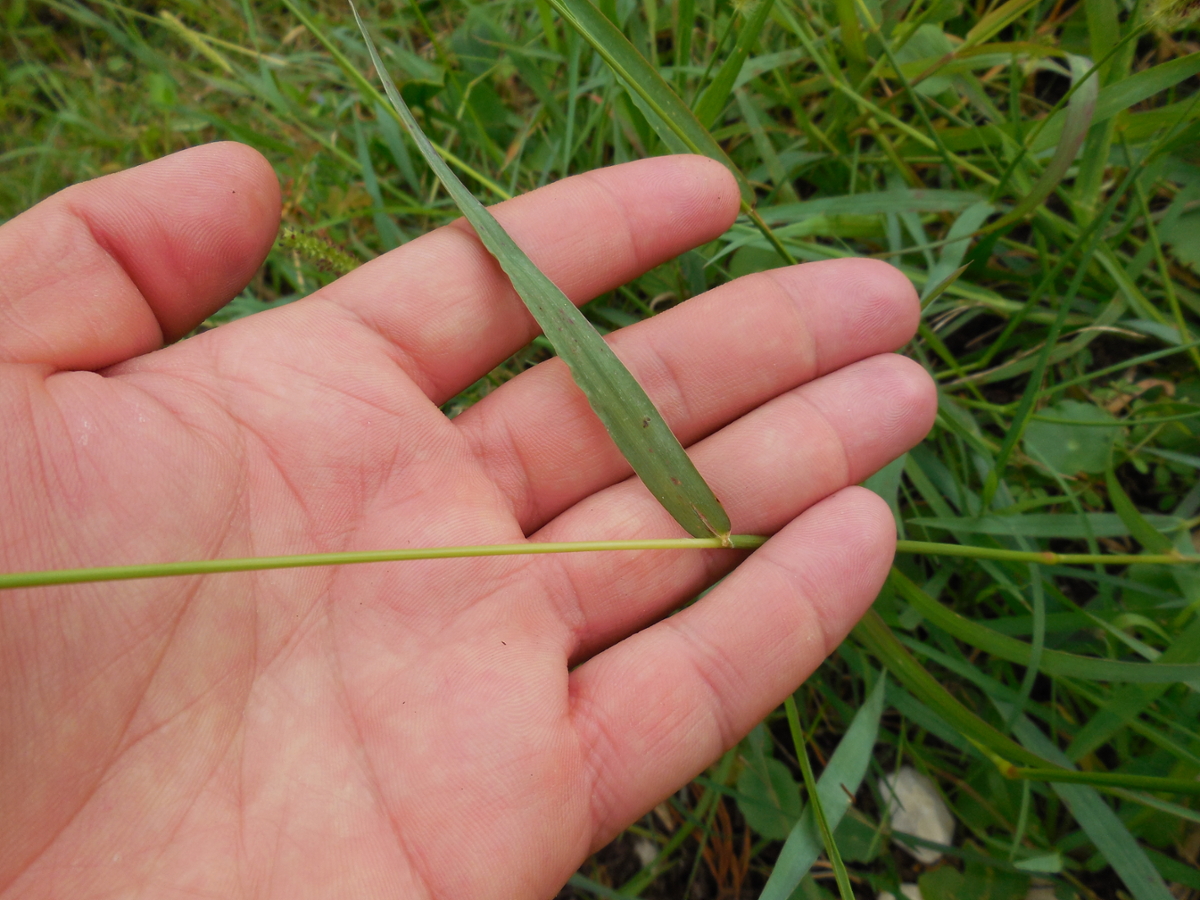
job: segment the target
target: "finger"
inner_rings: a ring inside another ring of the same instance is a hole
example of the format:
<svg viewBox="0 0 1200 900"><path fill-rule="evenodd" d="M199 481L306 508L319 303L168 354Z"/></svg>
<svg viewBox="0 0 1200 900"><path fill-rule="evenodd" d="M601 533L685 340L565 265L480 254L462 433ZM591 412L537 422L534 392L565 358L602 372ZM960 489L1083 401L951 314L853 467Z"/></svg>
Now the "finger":
<svg viewBox="0 0 1200 900"><path fill-rule="evenodd" d="M936 410L936 394L927 373L915 362L893 354L885 354L854 364L783 395L692 447L690 454L729 512L736 532L772 534L819 499L858 482L920 441L927 432ZM727 551L664 551L611 554L564 555L556 560L564 580L556 593L564 603L560 613L573 630L575 644L567 650L575 662L586 658L670 612L732 568L740 557ZM618 537L631 539L672 536L682 532L639 480L632 478L587 498L536 533L535 541L568 541Z"/></svg>
<svg viewBox="0 0 1200 900"><path fill-rule="evenodd" d="M704 157L671 156L648 159L578 175L495 206L492 212L532 260L577 304L588 300L725 231L736 216L739 202L736 185L726 168ZM353 272L318 295L348 310L394 344L404 370L439 404L466 388L540 333L508 279L466 223L461 221L423 236Z"/></svg>
<svg viewBox="0 0 1200 900"><path fill-rule="evenodd" d="M893 556L895 527L884 501L865 489L850 488L816 505L772 539L699 603L625 640L584 664L570 675L572 714L582 746L590 753L593 849L603 845L619 830L694 776L738 740L801 683L842 640L879 591Z"/></svg>
<svg viewBox="0 0 1200 900"><path fill-rule="evenodd" d="M43 364L62 369L96 369L151 350L186 333L244 287L271 247L279 220L279 185L268 163L256 151L237 143L219 143L193 148L138 167L68 188L10 221L0 231L0 344L0 360Z"/></svg>
<svg viewBox="0 0 1200 900"><path fill-rule="evenodd" d="M851 362L900 347L913 336L920 312L917 297L907 278L886 263L863 260L838 260L781 269L737 280L649 320L615 333L609 340L686 446L772 397ZM527 533L600 488L626 477L630 469L562 365L555 361L522 374L455 419L495 483L501 487Z"/></svg>

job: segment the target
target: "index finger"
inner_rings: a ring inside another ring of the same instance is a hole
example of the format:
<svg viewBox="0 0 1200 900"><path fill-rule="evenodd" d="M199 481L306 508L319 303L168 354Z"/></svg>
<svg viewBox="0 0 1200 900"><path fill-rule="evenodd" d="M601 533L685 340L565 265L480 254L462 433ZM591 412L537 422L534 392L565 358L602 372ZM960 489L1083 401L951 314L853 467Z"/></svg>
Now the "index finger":
<svg viewBox="0 0 1200 900"><path fill-rule="evenodd" d="M726 231L738 213L739 197L735 181L725 167L701 156L671 156L647 159L577 175L495 206L491 211L529 257L578 305ZM352 272L320 293L322 298L348 310L397 348L400 365L434 402L442 403L477 380L540 333L508 279L464 220L421 237Z"/></svg>

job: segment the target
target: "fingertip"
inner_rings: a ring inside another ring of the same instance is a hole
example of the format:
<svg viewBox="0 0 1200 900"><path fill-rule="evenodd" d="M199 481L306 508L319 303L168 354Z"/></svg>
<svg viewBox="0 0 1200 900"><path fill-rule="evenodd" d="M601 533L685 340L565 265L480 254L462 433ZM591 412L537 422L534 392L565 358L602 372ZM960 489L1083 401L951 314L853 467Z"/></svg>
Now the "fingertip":
<svg viewBox="0 0 1200 900"><path fill-rule="evenodd" d="M204 227L211 229L213 252L205 264L221 267L211 273L212 280L206 287L217 309L240 292L263 263L277 236L281 217L281 186L274 168L260 152L250 146L235 142L221 142L202 147L209 155L199 167L198 179L208 178L210 172L226 182L213 199L218 201L206 211L210 218ZM180 310L179 321L166 331L171 338L184 334L212 310L205 309L198 319L195 310Z"/></svg>
<svg viewBox="0 0 1200 900"><path fill-rule="evenodd" d="M794 584L793 598L815 615L824 639L824 655L831 653L870 606L884 583L895 554L896 530L890 507L880 496L865 488L851 485L815 504L764 546L766 560L788 573Z"/></svg>
<svg viewBox="0 0 1200 900"><path fill-rule="evenodd" d="M707 227L696 228L698 233L705 233L709 239L717 237L730 228L739 213L741 198L737 182L728 168L716 160L700 155L675 155L658 158L669 162L673 170L666 175L679 195L679 213Z"/></svg>
<svg viewBox="0 0 1200 900"><path fill-rule="evenodd" d="M825 374L864 356L896 350L904 346L916 332L920 314L919 299L910 281L896 268L880 260L852 258L820 261L766 271L765 276L774 279L796 306L809 330L816 355L816 374Z"/></svg>
<svg viewBox="0 0 1200 900"><path fill-rule="evenodd" d="M936 384L927 369L915 360L903 355L895 355L897 378L895 388L897 405L907 411L908 421L904 430L903 444L907 449L921 442L933 427L938 408L938 393Z"/></svg>
<svg viewBox="0 0 1200 900"><path fill-rule="evenodd" d="M235 142L218 142L184 150L109 177L78 185L62 193L62 202L89 227L97 242L119 263L151 309L167 341L179 337L232 298L244 287L268 253L277 232L280 214L280 185L272 167L256 149Z"/></svg>
<svg viewBox="0 0 1200 900"><path fill-rule="evenodd" d="M231 141L225 141L194 148L203 153L202 161L198 161L198 167L214 172L226 180L228 191L221 195L224 203L218 213L227 224L241 223L254 228L253 233L246 236L257 238L257 248L265 256L277 234L281 212L281 189L277 174L268 160L257 150L247 145Z"/></svg>
<svg viewBox="0 0 1200 900"><path fill-rule="evenodd" d="M896 538L896 525L889 505L879 494L865 487L852 485L835 494L830 500L846 505L845 509L838 509L838 513L860 526L848 529L846 548L850 558L876 559L885 573L894 553Z"/></svg>
<svg viewBox="0 0 1200 900"><path fill-rule="evenodd" d="M705 156L680 154L643 159L585 173L582 180L607 194L619 206L629 234L638 236L641 247L635 248L640 267L645 268L658 264L662 258L715 239L732 225L740 210L740 196L735 178L725 166Z"/></svg>
<svg viewBox="0 0 1200 900"><path fill-rule="evenodd" d="M881 353L824 377L821 381L803 389L805 396L841 437L842 449L848 464L847 482L858 483L923 440L932 426L937 410L937 392L933 380L919 363L896 353Z"/></svg>
<svg viewBox="0 0 1200 900"><path fill-rule="evenodd" d="M920 317L920 300L913 284L900 270L885 261L874 259L861 259L858 274L858 288L862 293L867 316L863 326L879 325L886 321L889 326L889 333L894 335L896 350L915 335Z"/></svg>
<svg viewBox="0 0 1200 900"><path fill-rule="evenodd" d="M842 520L838 526L844 575L850 582L841 602L833 602L829 594L813 596L811 600L823 619L827 655L835 650L873 603L883 586L894 558L897 537L895 520L886 501L876 493L863 487L850 486L831 499L845 505L838 508L836 517Z"/></svg>
<svg viewBox="0 0 1200 900"><path fill-rule="evenodd" d="M707 221L714 230L713 238L730 228L740 211L740 192L735 178L726 166L708 157L697 155L675 155L662 158L670 161L675 168L672 177L683 201L681 205L685 215L691 213L697 221Z"/></svg>

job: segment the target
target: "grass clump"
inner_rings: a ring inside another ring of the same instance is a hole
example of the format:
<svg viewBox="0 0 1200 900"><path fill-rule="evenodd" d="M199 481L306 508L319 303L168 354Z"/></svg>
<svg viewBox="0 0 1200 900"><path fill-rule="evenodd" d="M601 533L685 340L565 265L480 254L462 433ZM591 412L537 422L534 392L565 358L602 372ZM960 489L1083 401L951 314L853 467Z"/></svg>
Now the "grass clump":
<svg viewBox="0 0 1200 900"><path fill-rule="evenodd" d="M830 896L835 867L819 861L795 887L780 875L804 855L788 833L802 814L800 746L813 756L816 773L862 771L856 802L832 828L853 890L863 897L915 880L926 897L1024 897L1039 884L1066 898L1200 896L1200 809L1194 796L1146 790L1193 782L1200 771L1200 681L1154 678L1153 668L1200 662L1200 572L1139 560L1073 566L1041 553L1190 555L1200 518L1200 93L1200 46L1187 3L1033 0L973 4L951 0L761 0L757 3L601 0L597 10L676 94L743 179L753 208L723 238L590 303L584 312L602 331L619 327L737 276L798 260L874 254L904 270L928 301L911 352L940 383L940 416L928 440L868 482L890 503L908 548L867 622L793 698L715 766L583 867L563 897ZM204 141L230 137L259 148L281 173L287 231L252 284L210 325L303 296L350 268L458 215L383 108L285 7L261 2L176 3L170 12L102 0L6 5L0 86L0 217L8 217L60 187ZM493 202L575 172L678 148L659 111L621 82L596 44L560 18L578 2L530 0L432 4L413 1L369 10L385 62L436 148L483 202ZM957 840L940 866L923 866L892 846L886 828L883 777L908 764L931 778L957 818ZM370 65L345 8L328 0L308 0L301 9L361 73ZM539 342L447 405L452 414L550 351ZM961 544L966 556L934 556L915 542ZM1070 782L1045 770L1045 762L1079 771Z"/></svg>

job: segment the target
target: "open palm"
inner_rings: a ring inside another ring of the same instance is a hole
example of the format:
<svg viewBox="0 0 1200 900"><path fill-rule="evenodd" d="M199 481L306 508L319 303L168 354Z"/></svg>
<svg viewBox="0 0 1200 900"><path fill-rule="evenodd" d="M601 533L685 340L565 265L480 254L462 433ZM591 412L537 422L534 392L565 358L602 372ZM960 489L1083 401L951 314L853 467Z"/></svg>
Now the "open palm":
<svg viewBox="0 0 1200 900"><path fill-rule="evenodd" d="M872 600L891 560L895 532L886 505L854 484L922 438L934 412L932 384L917 365L892 353L915 329L916 301L905 279L886 264L837 260L743 278L613 336L613 347L643 384L729 510L737 532L779 533L757 553L672 551L430 561L221 575L18 591L0 594L0 896L533 898L551 896L581 859L728 748L815 668ZM433 545L675 536L681 531L635 479L557 360L522 374L452 421L437 408L531 339L537 330L496 265L461 222L414 241L304 300L159 350L241 289L267 251L278 223L278 185L260 156L236 144L205 146L65 191L0 229L0 510L0 566L6 571L187 559ZM568 296L580 303L725 230L737 212L737 189L723 168L699 157L653 159L573 178L497 207L499 220ZM698 604L663 618L741 561L741 566Z"/></svg>

